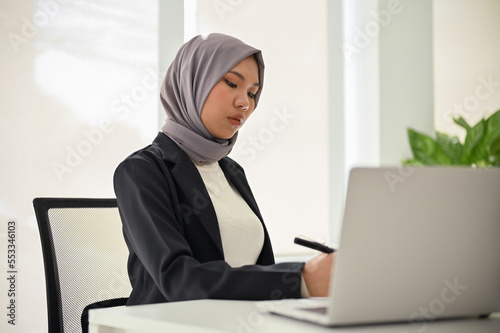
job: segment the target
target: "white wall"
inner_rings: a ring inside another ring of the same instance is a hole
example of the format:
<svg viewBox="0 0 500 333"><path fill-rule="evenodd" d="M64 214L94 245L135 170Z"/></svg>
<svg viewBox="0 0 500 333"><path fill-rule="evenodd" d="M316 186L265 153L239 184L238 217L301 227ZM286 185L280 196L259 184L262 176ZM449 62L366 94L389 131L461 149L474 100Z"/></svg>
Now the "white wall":
<svg viewBox="0 0 500 333"><path fill-rule="evenodd" d="M435 59L434 63L436 96L435 101L435 122L437 130L456 135L463 139L465 131L452 122L452 118L463 116L472 125L484 117L500 109L500 45L499 41L500 23L500 0L479 0L475 1L459 0L440 0L433 2L434 18L434 39Z"/></svg>
<svg viewBox="0 0 500 333"><path fill-rule="evenodd" d="M401 161L411 156L410 148L407 135L407 127L414 127L426 132L431 132L433 128L433 115L434 95L438 94L433 85L433 23L432 0L421 0L417 1L407 0L379 0L379 9L392 13L389 25L383 29L380 35L380 54L379 59L380 81L380 119L380 163L384 165L400 165Z"/></svg>

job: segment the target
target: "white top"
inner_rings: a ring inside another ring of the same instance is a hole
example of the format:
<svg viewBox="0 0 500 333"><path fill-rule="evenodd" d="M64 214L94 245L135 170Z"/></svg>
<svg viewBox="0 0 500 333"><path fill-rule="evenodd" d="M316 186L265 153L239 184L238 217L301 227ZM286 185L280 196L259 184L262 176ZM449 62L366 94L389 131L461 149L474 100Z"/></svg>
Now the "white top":
<svg viewBox="0 0 500 333"><path fill-rule="evenodd" d="M238 192L227 180L223 172L218 163L213 163L202 165L195 164L204 182L215 210L219 225L225 260L232 267L240 267L244 265L251 265L255 264L262 250L264 239L264 230L261 222Z"/></svg>

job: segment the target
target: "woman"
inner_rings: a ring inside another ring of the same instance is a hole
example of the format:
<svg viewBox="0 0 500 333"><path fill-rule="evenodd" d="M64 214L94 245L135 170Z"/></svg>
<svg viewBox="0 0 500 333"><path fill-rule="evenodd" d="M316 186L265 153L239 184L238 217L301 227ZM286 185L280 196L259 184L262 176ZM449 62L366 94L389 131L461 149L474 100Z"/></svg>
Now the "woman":
<svg viewBox="0 0 500 333"><path fill-rule="evenodd" d="M294 298L305 296L326 296L333 255L322 254L305 263L287 263L275 264L270 239L242 168L227 156L237 139L238 131L252 113L257 105L263 86L264 64L260 51L232 37L221 34L211 34L205 37L197 36L182 46L167 73L162 85L160 97L168 118L161 131L151 145L134 153L119 165L114 175L114 187L123 224L124 237L130 252L128 264L129 276L133 289L127 304L140 304L206 298L258 300L263 299Z"/></svg>

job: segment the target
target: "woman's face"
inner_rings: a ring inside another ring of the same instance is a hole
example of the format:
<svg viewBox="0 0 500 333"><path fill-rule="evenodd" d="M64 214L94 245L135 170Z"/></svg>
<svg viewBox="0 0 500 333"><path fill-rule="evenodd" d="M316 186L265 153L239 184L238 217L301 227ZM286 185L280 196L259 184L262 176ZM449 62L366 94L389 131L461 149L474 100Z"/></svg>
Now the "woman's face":
<svg viewBox="0 0 500 333"><path fill-rule="evenodd" d="M258 73L258 65L253 55L244 59L223 76L221 80L213 87L204 104L201 113L201 119L209 133L216 138L221 139L230 139L243 125L255 108L255 96L260 87Z"/></svg>

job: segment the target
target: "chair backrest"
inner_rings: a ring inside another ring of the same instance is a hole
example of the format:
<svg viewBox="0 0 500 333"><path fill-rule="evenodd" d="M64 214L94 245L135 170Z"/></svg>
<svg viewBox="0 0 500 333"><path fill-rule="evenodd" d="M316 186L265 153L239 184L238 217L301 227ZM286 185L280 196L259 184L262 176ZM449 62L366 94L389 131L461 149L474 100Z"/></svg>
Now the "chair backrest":
<svg viewBox="0 0 500 333"><path fill-rule="evenodd" d="M121 222L118 211L116 199L45 198L36 198L33 202L40 233L46 279L48 318L49 332L81 332L81 319L82 311L87 305L104 300L129 296L131 289L126 266L128 254L128 250L124 241Z"/></svg>

